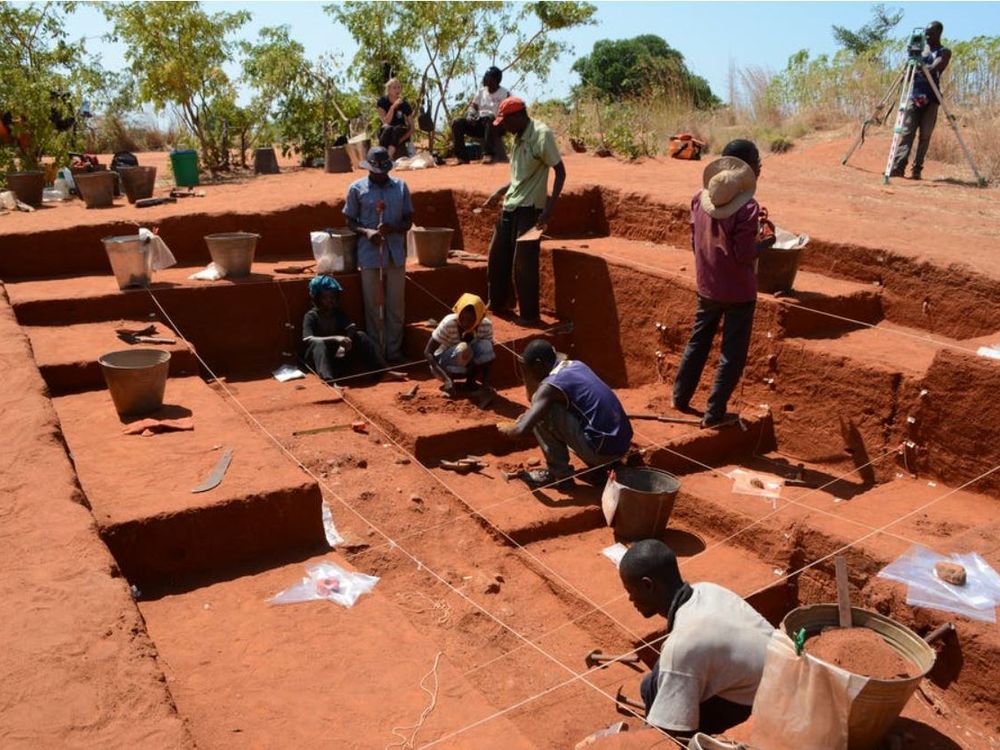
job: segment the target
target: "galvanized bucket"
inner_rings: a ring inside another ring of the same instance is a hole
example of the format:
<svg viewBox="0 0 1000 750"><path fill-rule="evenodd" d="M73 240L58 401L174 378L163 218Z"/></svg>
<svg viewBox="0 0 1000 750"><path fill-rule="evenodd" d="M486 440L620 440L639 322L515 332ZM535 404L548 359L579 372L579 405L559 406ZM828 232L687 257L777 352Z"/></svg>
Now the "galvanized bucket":
<svg viewBox="0 0 1000 750"><path fill-rule="evenodd" d="M162 406L169 366L170 352L158 349L138 348L111 352L104 355L98 360L117 412L122 417L140 415L156 411Z"/></svg>
<svg viewBox="0 0 1000 750"><path fill-rule="evenodd" d="M327 148L325 158L325 171L328 173L344 173L351 172L354 167L346 146L332 146Z"/></svg>
<svg viewBox="0 0 1000 750"><path fill-rule="evenodd" d="M666 529L680 485L680 480L670 473L657 469L645 467L619 467L610 475L602 497L602 505L606 520L613 527L616 538L628 541L659 537Z"/></svg>
<svg viewBox="0 0 1000 750"><path fill-rule="evenodd" d="M102 240L114 274L120 289L131 287L143 287L148 286L151 280L152 271L151 267L152 257L149 240L137 235L104 237Z"/></svg>
<svg viewBox="0 0 1000 750"><path fill-rule="evenodd" d="M138 200L151 197L154 191L156 176L156 166L137 166L135 167L119 167L117 171L120 176L123 190L129 203L133 204Z"/></svg>
<svg viewBox="0 0 1000 750"><path fill-rule="evenodd" d="M360 163L366 159L368 151L371 147L371 141L366 135L362 134L351 138L345 146L351 165L352 169L358 169Z"/></svg>
<svg viewBox="0 0 1000 750"><path fill-rule="evenodd" d="M208 247L212 261L223 273L227 277L239 277L248 275L251 270L256 245L261 235L245 232L235 232L231 233L221 233L208 235L204 238Z"/></svg>
<svg viewBox="0 0 1000 750"><path fill-rule="evenodd" d="M88 172L74 175L75 184L88 209L110 207L114 205L113 201L116 185L114 173L107 171Z"/></svg>
<svg viewBox="0 0 1000 750"><path fill-rule="evenodd" d="M354 231L344 228L330 228L322 231L330 237L325 243L323 255L318 261L317 272L353 272L357 270L357 235Z"/></svg>
<svg viewBox="0 0 1000 750"><path fill-rule="evenodd" d="M874 750L897 718L924 676L933 668L936 654L926 642L910 629L876 612L852 607L852 626L867 628L879 634L892 649L915 665L921 673L913 677L889 680L870 678L851 704L848 732L848 746L850 750ZM839 623L837 604L816 604L797 608L787 613L780 626L791 639L804 627L807 639L828 627L837 627Z"/></svg>
<svg viewBox="0 0 1000 750"><path fill-rule="evenodd" d="M450 228L424 227L415 227L410 230L419 264L429 267L441 267L447 264L449 251L454 230Z"/></svg>

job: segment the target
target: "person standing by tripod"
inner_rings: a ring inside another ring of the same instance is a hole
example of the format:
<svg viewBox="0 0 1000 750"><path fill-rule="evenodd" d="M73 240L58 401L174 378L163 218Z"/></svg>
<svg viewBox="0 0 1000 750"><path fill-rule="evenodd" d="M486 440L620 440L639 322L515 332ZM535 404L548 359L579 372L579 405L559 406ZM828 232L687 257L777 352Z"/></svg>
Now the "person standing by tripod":
<svg viewBox="0 0 1000 750"><path fill-rule="evenodd" d="M921 61L933 78L933 87L920 67L915 71L912 93L906 109L899 143L890 176L903 177L916 133L919 129L919 138L911 171L911 178L917 180L921 179L923 164L935 126L940 102L933 90L940 90L940 77L949 64L952 52L941 44L943 25L938 21L933 21L925 29L926 45Z"/></svg>

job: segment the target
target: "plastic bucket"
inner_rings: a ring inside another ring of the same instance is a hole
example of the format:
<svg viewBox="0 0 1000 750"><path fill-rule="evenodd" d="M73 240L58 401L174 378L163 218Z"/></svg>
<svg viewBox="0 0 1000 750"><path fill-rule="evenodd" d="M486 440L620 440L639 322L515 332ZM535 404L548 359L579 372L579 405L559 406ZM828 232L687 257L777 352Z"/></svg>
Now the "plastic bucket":
<svg viewBox="0 0 1000 750"><path fill-rule="evenodd" d="M612 502L617 499L616 508L611 522L616 538L628 541L659 537L666 529L680 486L680 480L670 473L657 469L645 467L623 467L615 469L605 488L606 496L610 493Z"/></svg>
<svg viewBox="0 0 1000 750"><path fill-rule="evenodd" d="M210 234L204 237L213 263L223 271L223 275L227 277L239 277L248 275L251 270L256 245L260 235L242 232Z"/></svg>
<svg viewBox="0 0 1000 750"><path fill-rule="evenodd" d="M325 171L328 173L344 173L352 171L353 167L352 161L345 146L327 147L325 159Z"/></svg>
<svg viewBox="0 0 1000 750"><path fill-rule="evenodd" d="M366 159L367 153L371 146L371 140L365 135L359 135L351 138L345 147L352 169L358 169L360 163Z"/></svg>
<svg viewBox="0 0 1000 750"><path fill-rule="evenodd" d="M171 353L164 350L147 348L116 351L105 354L98 360L117 412L121 416L133 416L149 413L157 410L162 406Z"/></svg>
<svg viewBox="0 0 1000 750"><path fill-rule="evenodd" d="M889 618L872 611L851 607L853 627L865 627L879 634L892 649L914 664L920 671L919 675L908 678L889 680L871 678L854 699L851 705L848 731L848 747L852 750L874 750L899 715L923 677L933 668L936 655L933 649L913 631ZM801 629L805 629L807 639L828 627L837 627L839 623L838 608L836 604L817 604L798 608L787 613L780 626L791 639Z"/></svg>
<svg viewBox="0 0 1000 750"><path fill-rule="evenodd" d="M802 247L788 249L770 248L762 251L758 257L758 264L757 275L759 291L773 294L792 290L797 272Z"/></svg>
<svg viewBox="0 0 1000 750"><path fill-rule="evenodd" d="M326 273L353 272L357 270L357 234L350 229L342 228L331 228L310 234L316 244L314 255L317 261L316 273Z"/></svg>
<svg viewBox="0 0 1000 750"><path fill-rule="evenodd" d="M149 285L152 273L151 268L152 257L149 242L138 235L128 235L126 236L109 236L102 239L112 269L120 289L137 286L143 287Z"/></svg>
<svg viewBox="0 0 1000 750"><path fill-rule="evenodd" d="M255 150L254 163L254 170L256 174L278 174L280 170L278 166L275 150L272 146L271 148L259 148Z"/></svg>
<svg viewBox="0 0 1000 750"><path fill-rule="evenodd" d="M75 184L88 209L113 207L115 183L115 175L107 171L97 171L99 172L82 173L75 175Z"/></svg>
<svg viewBox="0 0 1000 750"><path fill-rule="evenodd" d="M432 267L438 267L445 266L448 261L448 255L454 230L450 228L423 227L419 228L415 227L410 230L414 245L418 262L423 266Z"/></svg>
<svg viewBox="0 0 1000 750"><path fill-rule="evenodd" d="M180 187L189 187L199 185L199 178L198 155L196 151L192 150L175 150L170 153L171 168L173 172L176 185Z"/></svg>
<svg viewBox="0 0 1000 750"><path fill-rule="evenodd" d="M138 200L148 198L153 195L157 170L155 166L138 166L134 167L119 167L118 172L128 203L133 204Z"/></svg>
<svg viewBox="0 0 1000 750"><path fill-rule="evenodd" d="M41 171L26 171L6 174L6 187L13 192L20 201L34 207L42 206L45 183L45 173Z"/></svg>

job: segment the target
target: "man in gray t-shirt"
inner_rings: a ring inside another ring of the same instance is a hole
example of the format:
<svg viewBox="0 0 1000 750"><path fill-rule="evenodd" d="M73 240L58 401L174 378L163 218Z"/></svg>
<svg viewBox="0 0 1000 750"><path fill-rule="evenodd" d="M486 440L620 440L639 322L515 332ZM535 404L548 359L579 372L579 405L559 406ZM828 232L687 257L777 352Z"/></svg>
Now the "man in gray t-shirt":
<svg viewBox="0 0 1000 750"><path fill-rule="evenodd" d="M657 665L642 681L641 692L647 711L646 721L678 738L685 738L697 731L715 735L748 719L764 667L767 646L774 629L758 612L734 592L712 583L686 584L680 575L675 554L665 543L649 538L633 545L623 557L619 569L621 579L635 608L646 618L659 614L667 619L667 633Z"/></svg>

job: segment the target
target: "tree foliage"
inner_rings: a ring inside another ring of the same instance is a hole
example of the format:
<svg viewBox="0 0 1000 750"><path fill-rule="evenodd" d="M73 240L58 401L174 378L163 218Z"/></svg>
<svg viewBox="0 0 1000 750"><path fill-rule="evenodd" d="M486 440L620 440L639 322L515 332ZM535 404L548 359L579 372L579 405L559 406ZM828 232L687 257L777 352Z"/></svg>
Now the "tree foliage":
<svg viewBox="0 0 1000 750"><path fill-rule="evenodd" d="M135 81L139 100L162 110L170 105L197 139L204 162L210 167L228 167L228 132L236 107L236 89L223 67L233 56L236 44L231 37L250 20L250 13L245 11L206 13L197 2L130 2L102 5L103 12L113 24L113 38L126 44L125 57Z"/></svg>
<svg viewBox="0 0 1000 750"><path fill-rule="evenodd" d="M707 108L720 103L705 79L691 72L685 64L683 55L658 36L649 34L622 40L601 40L596 42L591 53L579 58L571 69L580 76L583 86L603 96L611 98L654 95L675 98L681 102L693 104L697 108Z"/></svg>
<svg viewBox="0 0 1000 750"><path fill-rule="evenodd" d="M835 39L842 48L856 55L861 56L879 52L885 43L889 41L891 33L903 18L904 14L901 8L887 9L882 3L872 6L872 19L855 31L835 24L832 28L832 32Z"/></svg>
<svg viewBox="0 0 1000 750"><path fill-rule="evenodd" d="M0 8L0 68L2 79L0 90L0 113L9 127L14 143L0 145L0 172L16 169L36 169L44 156L52 157L57 164L65 164L68 159L67 152L74 146L78 131L73 126L83 98L104 86L103 71L86 56L82 39L72 43L66 30L66 16L74 11L74 4L38 3L21 4L1 3Z"/></svg>

